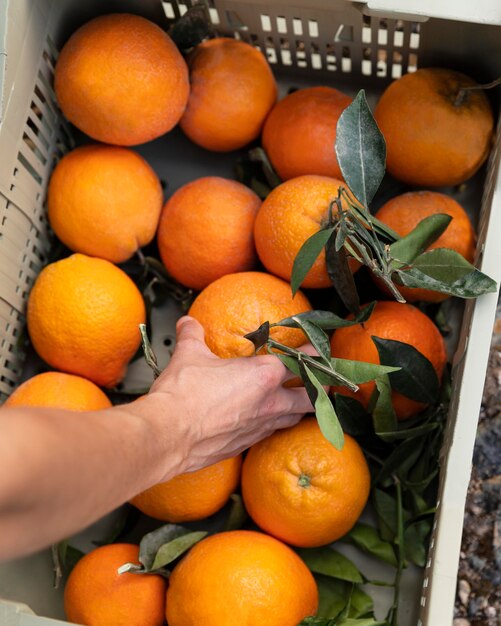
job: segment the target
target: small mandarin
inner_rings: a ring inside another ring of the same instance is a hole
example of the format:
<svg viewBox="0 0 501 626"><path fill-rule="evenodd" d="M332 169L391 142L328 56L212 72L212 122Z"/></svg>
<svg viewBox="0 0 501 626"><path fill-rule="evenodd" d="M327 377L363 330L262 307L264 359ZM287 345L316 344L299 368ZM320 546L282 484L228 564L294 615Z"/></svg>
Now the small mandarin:
<svg viewBox="0 0 501 626"><path fill-rule="evenodd" d="M254 354L254 345L243 336L255 330L266 321L273 323L296 314L311 310L310 303L301 291L292 297L290 285L278 278L262 272L242 272L227 275L213 282L198 295L189 311L189 315L198 320L204 328L207 346L218 356L224 358L243 356L250 356ZM271 328L270 337L291 347L298 347L305 342L305 337L301 330L284 327Z"/></svg>
<svg viewBox="0 0 501 626"><path fill-rule="evenodd" d="M297 626L304 618L315 614L318 607L318 590L313 576L300 557L284 544L271 537L257 532L241 530L220 533L204 539L194 546L173 570L169 580L166 615L169 626L234 626L239 623L248 626Z"/></svg>
<svg viewBox="0 0 501 626"><path fill-rule="evenodd" d="M277 86L271 70L263 54L253 46L242 41L229 38L219 37L202 42L194 50L188 60L190 72L191 91L186 110L180 122L182 130L193 142L208 150L220 152L235 150L244 146L258 137L265 119L277 98Z"/></svg>
<svg viewBox="0 0 501 626"><path fill-rule="evenodd" d="M46 372L34 376L19 385L6 401L3 406L30 406L58 408L79 411L90 411L108 408L112 406L111 402L101 389L87 379L77 376L60 372Z"/></svg>
<svg viewBox="0 0 501 626"><path fill-rule="evenodd" d="M331 340L331 349L333 357L376 363L380 363L378 351L372 339L373 336L409 344L419 351L431 362L440 381L447 359L444 340L438 329L430 318L413 305L391 301L379 301L369 319L362 324L336 329ZM412 417L424 409L425 405L392 391L392 403L398 419L402 420ZM359 385L359 390L355 393L344 387L332 388L340 393L354 397L367 407L375 386L375 382L371 381Z"/></svg>
<svg viewBox="0 0 501 626"><path fill-rule="evenodd" d="M145 322L146 316L145 306L141 293L131 279L120 269L108 261L77 253L59 261L49 264L40 272L29 295L27 310L27 325L32 343L39 356L54 368L85 377L100 386L113 387L124 378L128 363L139 347L140 339L139 324Z"/></svg>
<svg viewBox="0 0 501 626"><path fill-rule="evenodd" d="M245 505L250 516L264 531L285 542L299 547L314 547L328 544L344 535L355 525L369 497L370 477L368 466L362 451L356 441L346 434L343 450L337 450L322 434L315 418L305 418L293 428L276 431L273 435L251 447L244 462L242 474L242 492Z"/></svg>
<svg viewBox="0 0 501 626"><path fill-rule="evenodd" d="M138 563L139 549L137 545L115 543L96 548L81 558L70 573L64 591L64 608L68 621L87 626L162 626L164 622L166 583L163 577L158 575L140 575L129 573L119 574L117 569L128 562Z"/></svg>
<svg viewBox="0 0 501 626"><path fill-rule="evenodd" d="M212 515L222 508L239 484L242 456L238 455L193 472L182 474L168 481L155 485L134 497L130 502L144 513L154 518L169 522L181 522L199 520Z"/></svg>
<svg viewBox="0 0 501 626"><path fill-rule="evenodd" d="M218 177L205 177L191 182L178 189L165 204L160 219L157 238L161 258L168 272L179 282L194 289L201 290L217 279L227 274L253 269L257 259L254 244L253 228L256 215L261 203L259 197L251 190L238 182Z"/></svg>

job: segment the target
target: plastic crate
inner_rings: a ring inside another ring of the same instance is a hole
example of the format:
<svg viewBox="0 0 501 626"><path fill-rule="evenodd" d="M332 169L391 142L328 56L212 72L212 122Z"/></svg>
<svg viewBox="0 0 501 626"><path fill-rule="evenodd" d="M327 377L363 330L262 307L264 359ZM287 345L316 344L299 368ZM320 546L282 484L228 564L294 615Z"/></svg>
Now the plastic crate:
<svg viewBox="0 0 501 626"><path fill-rule="evenodd" d="M460 69L483 82L501 75L501 6L491 0L453 1L377 0L368 3L339 0L209 0L209 17L219 33L243 39L259 47L266 55L284 89L289 85L326 84L354 93L363 86L373 100L392 79L418 67L436 65ZM47 180L57 159L72 145L71 132L58 111L51 84L57 50L77 27L97 14L130 10L166 26L192 6L191 0L163 2L156 0L89 0L85 3L67 0L0 0L0 328L0 395L8 395L21 376L25 358L18 347L23 331L26 299L34 279L46 261L50 243L44 204ZM440 495L426 571L411 570L405 574L400 626L448 626L452 621L465 498L470 474L473 447L498 294L489 294L465 305L453 362L453 395L441 463ZM53 592L50 551L0 566L0 625L40 626L63 623L50 618L62 617L61 591ZM484 176L476 177L460 200L479 212L477 223L479 238L477 267L501 282L501 178L500 171L501 137L499 133ZM211 155L185 141L178 131L138 149L172 184L170 191L198 176L215 174L231 176L234 155ZM93 533L80 536L80 545ZM7 600L26 604L39 615L35 615L25 606ZM379 592L384 603L384 589Z"/></svg>

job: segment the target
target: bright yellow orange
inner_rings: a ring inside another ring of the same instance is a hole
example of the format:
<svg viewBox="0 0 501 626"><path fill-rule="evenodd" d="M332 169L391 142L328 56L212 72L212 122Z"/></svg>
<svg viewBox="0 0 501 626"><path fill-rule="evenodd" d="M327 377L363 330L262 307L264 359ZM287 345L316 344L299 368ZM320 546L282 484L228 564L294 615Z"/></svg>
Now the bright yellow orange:
<svg viewBox="0 0 501 626"><path fill-rule="evenodd" d="M162 260L169 273L179 282L194 289L201 290L215 280L227 274L252 269L256 262L253 230L255 218L261 202L258 196L250 189L238 182L218 177L204 177L188 183L175 192L165 205L161 215L158 232L158 244Z"/></svg>
<svg viewBox="0 0 501 626"><path fill-rule="evenodd" d="M443 248L451 248L466 258L469 262L473 262L476 242L476 236L470 220L466 212L461 205L452 198L444 194L430 191L418 191L405 193L390 200L378 210L376 216L401 236L405 236L418 225L421 220L431 215L440 213L449 215L453 218L446 230L428 249ZM397 287L407 301L412 302L419 300L430 302L439 302L448 298L450 296L429 290L417 288L407 288L403 286Z"/></svg>
<svg viewBox="0 0 501 626"><path fill-rule="evenodd" d="M88 145L76 149L64 156L55 169L51 177L48 189L48 215L50 224L59 239L72 250L118 263L125 261L133 255L138 248L149 243L155 234L163 202L163 196L160 182L154 171L140 155L126 148L101 145Z"/></svg>
<svg viewBox="0 0 501 626"><path fill-rule="evenodd" d="M370 476L368 466L361 449L354 439L346 434L343 450L337 450L322 434L315 418L306 418L292 428L276 431L273 435L251 447L245 459L242 472L242 494L247 511L260 528L279 539L295 546L310 547L325 545L343 536L354 526L367 502L370 486Z"/></svg>
<svg viewBox="0 0 501 626"><path fill-rule="evenodd" d="M174 569L169 579L166 616L169 626L234 626L238 624L249 626L297 626L304 618L315 614L318 607L318 591L314 578L304 563L291 549L272 537L252 531L232 531L214 535L203 540L194 546L187 555Z"/></svg>
<svg viewBox="0 0 501 626"><path fill-rule="evenodd" d="M259 136L265 119L277 99L277 87L271 70L263 54L250 44L229 38L215 38L199 44L188 59L190 74L191 91L186 110L180 122L181 128L192 141L208 150L220 152L235 150L244 146Z"/></svg>
<svg viewBox="0 0 501 626"><path fill-rule="evenodd" d="M263 146L273 166L281 178L285 180L308 174L322 175L337 178L343 178L334 149L337 123L342 112L351 103L352 98L334 88L321 86L297 90L277 103L265 121L262 138Z"/></svg>
<svg viewBox="0 0 501 626"><path fill-rule="evenodd" d="M423 313L412 305L389 301L379 301L369 320L363 323L335 330L331 340L332 356L336 357L373 363L380 363L379 355L371 336L398 341L409 344L420 352L431 362L439 379L441 379L447 358L444 340L435 324ZM392 401L396 416L401 420L412 417L425 408L423 404L410 399L393 390ZM358 399L366 408L376 384L371 381L360 385L358 392L352 392L344 387L333 388L334 390Z"/></svg>
<svg viewBox="0 0 501 626"><path fill-rule="evenodd" d="M54 85L58 102L67 119L92 138L107 143L127 146L145 143L166 133L177 124L186 106L189 93L188 71L184 59L170 38L160 27L140 16L123 13L117 13L98 17L81 26L68 40L61 51L55 69Z"/></svg>
<svg viewBox="0 0 501 626"><path fill-rule="evenodd" d="M476 89L460 93L461 87L475 86L475 82L465 74L442 68L425 68L404 76L392 83L381 96L374 113L376 121L385 138L387 150L386 165L388 172L405 183L426 187L435 187L459 184L468 179L476 172L486 159L492 144L494 121L492 110L484 91Z"/></svg>
<svg viewBox="0 0 501 626"><path fill-rule="evenodd" d="M70 574L64 590L64 608L68 622L92 626L160 626L164 625L166 583L164 578L158 575L141 575L130 573L118 574L117 568L129 562L138 564L139 549L137 545L129 544L110 544L95 549L80 559Z"/></svg>
<svg viewBox="0 0 501 626"><path fill-rule="evenodd" d="M254 354L254 345L243 336L255 330L266 321L272 323L293 315L310 310L312 306L300 290L293 299L290 286L279 278L260 272L243 272L227 275L213 282L198 295L188 313L201 323L205 331L205 340L209 348L218 356L224 358L243 356L250 356ZM292 347L298 347L305 342L305 335L300 330L284 327L271 328L271 337L277 341Z"/></svg>
<svg viewBox="0 0 501 626"><path fill-rule="evenodd" d="M168 522L181 522L199 520L207 517L215 513L222 508L239 484L242 456L238 455L196 471L182 474L168 481L156 485L135 496L130 502L148 516Z"/></svg>
<svg viewBox="0 0 501 626"><path fill-rule="evenodd" d="M101 389L87 379L77 376L60 372L45 372L32 377L17 387L3 405L12 407L24 406L51 407L79 411L90 411L108 408L112 406L111 402Z"/></svg>
<svg viewBox="0 0 501 626"><path fill-rule="evenodd" d="M124 377L128 363L139 347L140 341L139 324L145 322L145 306L141 293L129 277L120 269L106 260L90 257L78 253L47 266L41 271L30 293L27 310L27 324L32 344L39 355L52 367L87 378L100 386L113 387Z"/></svg>
<svg viewBox="0 0 501 626"><path fill-rule="evenodd" d="M304 175L290 180L276 187L265 199L258 213L254 228L255 243L259 258L268 271L286 280L291 281L293 264L298 252L306 240L328 222L328 211L330 203L337 198L339 186L347 187L342 181L322 176ZM320 255L308 273L303 283L304 288L324 288L332 285L327 272L324 251ZM349 263L353 271L358 268L358 263L354 259Z"/></svg>

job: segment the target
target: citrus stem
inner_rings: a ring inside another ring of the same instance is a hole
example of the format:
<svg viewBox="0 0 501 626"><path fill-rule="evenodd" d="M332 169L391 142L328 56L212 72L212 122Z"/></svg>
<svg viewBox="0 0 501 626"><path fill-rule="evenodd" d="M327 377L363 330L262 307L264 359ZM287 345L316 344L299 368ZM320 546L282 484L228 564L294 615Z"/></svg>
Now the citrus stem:
<svg viewBox="0 0 501 626"><path fill-rule="evenodd" d="M354 383L345 377L338 373L331 367L323 365L308 355L295 349L291 348L272 339L268 339L267 344L270 348L274 348L297 359L300 354L304 362L316 369L331 376L334 376L339 379L340 384L347 386L351 391L358 391L359 387Z"/></svg>
<svg viewBox="0 0 501 626"><path fill-rule="evenodd" d="M158 366L157 359L150 342L147 333L145 324L139 324L139 327L141 335L142 347L144 354L145 359L150 368L152 369L155 380L162 373Z"/></svg>
<svg viewBox="0 0 501 626"><path fill-rule="evenodd" d="M460 88L453 105L457 107L462 105L468 91L479 90L487 90L495 87L501 85L501 76L495 80L489 83L480 85L465 86Z"/></svg>
<svg viewBox="0 0 501 626"><path fill-rule="evenodd" d="M302 487L303 488L308 488L311 484L311 477L303 473L301 473L298 480L298 486Z"/></svg>

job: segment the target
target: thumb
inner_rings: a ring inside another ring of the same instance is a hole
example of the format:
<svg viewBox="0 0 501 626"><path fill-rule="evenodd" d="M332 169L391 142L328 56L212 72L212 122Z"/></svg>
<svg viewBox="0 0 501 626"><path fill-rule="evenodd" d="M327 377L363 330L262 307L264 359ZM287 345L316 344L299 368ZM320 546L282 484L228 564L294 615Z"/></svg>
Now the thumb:
<svg viewBox="0 0 501 626"><path fill-rule="evenodd" d="M204 337L205 336L204 329L198 321L192 317L188 316L183 316L178 320L176 325L177 341L177 345L180 347L188 342L191 342L193 349L198 343L200 348L203 348L208 351Z"/></svg>

